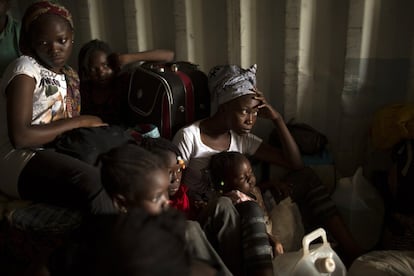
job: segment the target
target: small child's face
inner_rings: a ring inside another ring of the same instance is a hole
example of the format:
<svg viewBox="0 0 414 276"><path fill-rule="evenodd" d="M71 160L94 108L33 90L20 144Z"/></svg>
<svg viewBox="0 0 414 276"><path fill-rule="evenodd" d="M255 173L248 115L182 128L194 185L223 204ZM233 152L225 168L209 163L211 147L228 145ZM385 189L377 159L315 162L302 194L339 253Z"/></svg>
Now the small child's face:
<svg viewBox="0 0 414 276"><path fill-rule="evenodd" d="M89 72L88 70L89 77L91 81L101 85L105 85L112 80L113 75L114 73L112 69L109 64L107 54L104 52L99 50L95 50L90 56L89 63Z"/></svg>
<svg viewBox="0 0 414 276"><path fill-rule="evenodd" d="M149 213L155 215L159 214L168 208L169 204L168 188L169 186L169 175L167 170L161 170L161 169L153 172L149 175L146 178L148 189L144 196L139 196L136 200L139 206L143 208Z"/></svg>
<svg viewBox="0 0 414 276"><path fill-rule="evenodd" d="M39 17L30 29L33 34L31 37L31 47L37 57L38 61L50 70L56 73L61 73L61 70L66 63L71 54L73 46L73 33L68 22L59 16L47 14Z"/></svg>
<svg viewBox="0 0 414 276"><path fill-rule="evenodd" d="M246 194L252 193L256 183L256 179L254 173L248 160L248 159L243 157L242 162L235 162L233 167L228 173L225 182L229 189L234 190L238 190Z"/></svg>
<svg viewBox="0 0 414 276"><path fill-rule="evenodd" d="M169 194L169 196L172 196L176 194L180 186L182 177L182 169L183 171L182 165L178 163L177 157L175 153L169 151L168 155L168 159L169 177L170 182L168 190Z"/></svg>

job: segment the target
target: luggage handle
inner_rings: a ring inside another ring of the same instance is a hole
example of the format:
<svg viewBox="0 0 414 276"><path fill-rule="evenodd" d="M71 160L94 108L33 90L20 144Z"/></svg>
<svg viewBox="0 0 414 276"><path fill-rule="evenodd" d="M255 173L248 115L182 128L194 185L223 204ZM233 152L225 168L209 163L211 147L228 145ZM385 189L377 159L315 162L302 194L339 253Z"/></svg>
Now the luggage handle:
<svg viewBox="0 0 414 276"><path fill-rule="evenodd" d="M305 236L302 241L303 251L303 255L308 255L309 253L309 247L310 243L320 237L321 237L323 241L323 245L327 245L330 243L328 243L325 230L322 228L318 228Z"/></svg>

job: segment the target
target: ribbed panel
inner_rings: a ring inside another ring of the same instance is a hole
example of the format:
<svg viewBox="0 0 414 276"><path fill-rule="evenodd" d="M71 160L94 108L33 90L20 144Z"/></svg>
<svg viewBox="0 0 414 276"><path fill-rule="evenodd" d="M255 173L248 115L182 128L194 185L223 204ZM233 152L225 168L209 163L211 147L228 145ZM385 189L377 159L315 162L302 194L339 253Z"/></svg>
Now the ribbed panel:
<svg viewBox="0 0 414 276"><path fill-rule="evenodd" d="M98 0L60 0L73 12L76 29L74 53L70 61L76 68L77 53L82 43L94 38L107 40L115 51L141 51L153 48L166 48L175 50L177 60L186 60L199 64L201 69L206 72L215 64L236 63L246 67L254 63L258 63L258 85L269 101L287 119L296 118L311 124L329 137L339 169L345 174L351 174L363 159L370 117L379 106L389 103L414 98L414 74L412 68L414 57L414 20L410 13L414 8L414 1L408 0L225 0L126 0L120 1ZM272 127L271 122L259 121L254 131L266 138ZM14 4L23 10L32 0L21 0Z"/></svg>

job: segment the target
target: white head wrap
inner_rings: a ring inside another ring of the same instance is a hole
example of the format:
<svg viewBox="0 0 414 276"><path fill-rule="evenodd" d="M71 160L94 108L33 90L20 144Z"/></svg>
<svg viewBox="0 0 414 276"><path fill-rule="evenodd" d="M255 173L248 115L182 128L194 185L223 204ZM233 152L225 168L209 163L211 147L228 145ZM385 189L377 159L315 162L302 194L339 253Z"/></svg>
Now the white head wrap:
<svg viewBox="0 0 414 276"><path fill-rule="evenodd" d="M219 105L230 101L234 99L245 95L254 94L253 88L256 86L256 77L257 65L255 64L246 69L244 69L237 65L222 65L213 67L208 74L208 83L211 96L211 114L214 114L217 110Z"/></svg>

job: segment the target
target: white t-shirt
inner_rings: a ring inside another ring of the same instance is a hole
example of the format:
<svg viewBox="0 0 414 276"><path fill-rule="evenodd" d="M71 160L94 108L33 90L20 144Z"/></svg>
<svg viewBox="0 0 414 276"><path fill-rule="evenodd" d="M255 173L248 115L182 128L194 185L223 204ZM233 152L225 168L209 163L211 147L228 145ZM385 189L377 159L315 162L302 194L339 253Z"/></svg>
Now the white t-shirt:
<svg viewBox="0 0 414 276"><path fill-rule="evenodd" d="M211 156L219 152L219 151L211 148L202 143L200 132L200 120L190 125L179 130L175 135L172 142L177 145L186 164L186 170L182 182L188 186L189 190L189 195L198 199L201 199L201 195L207 195L211 191L209 184L208 174L205 173ZM250 133L246 135L239 135L232 131L230 131L231 140L230 145L227 151L237 151L247 155L253 155L257 150L262 142L262 139Z"/></svg>
<svg viewBox="0 0 414 276"><path fill-rule="evenodd" d="M66 117L66 107L65 102L67 87L66 79L64 74L57 74L51 71L39 64L32 58L28 56L21 56L12 62L7 68L2 77L0 85L0 173L1 179L0 190L10 196L19 198L17 187L18 178L22 169L34 154L34 151L30 149L15 149L12 145L8 136L7 117L7 110L6 105L7 99L5 90L14 77L21 75L26 75L35 79L35 88L33 96L33 107L32 124L46 124Z"/></svg>

